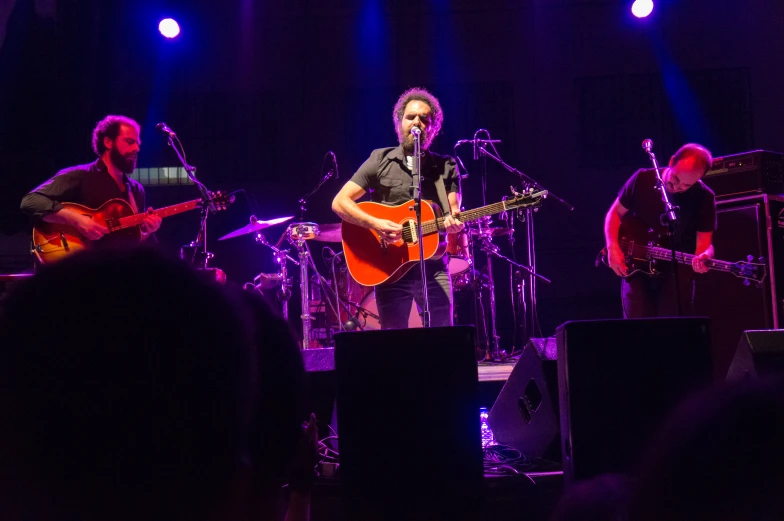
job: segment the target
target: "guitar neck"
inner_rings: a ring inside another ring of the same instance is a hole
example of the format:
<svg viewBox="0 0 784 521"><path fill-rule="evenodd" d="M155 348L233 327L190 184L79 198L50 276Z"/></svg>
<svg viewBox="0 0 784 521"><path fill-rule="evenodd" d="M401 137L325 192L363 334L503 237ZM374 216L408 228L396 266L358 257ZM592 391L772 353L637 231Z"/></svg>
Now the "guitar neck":
<svg viewBox="0 0 784 521"><path fill-rule="evenodd" d="M503 201L482 207L462 212L455 215L464 224L478 220L484 217L497 214L506 210L506 203ZM423 235L428 235L445 229L443 222L445 217L440 217L434 220L428 221L422 223L422 231Z"/></svg>
<svg viewBox="0 0 784 521"><path fill-rule="evenodd" d="M664 261L672 261L672 251L666 248L649 246L634 245L634 254L644 257ZM706 266L717 271L732 272L732 268L735 263L712 259L708 259L703 261ZM695 255L676 251L675 254L676 261L680 264L691 265ZM627 251L630 243L621 240L621 248Z"/></svg>
<svg viewBox="0 0 784 521"><path fill-rule="evenodd" d="M159 216L163 218L192 210L198 207L202 201L200 198L193 200L154 210L152 214ZM119 218L119 227L115 229L124 229L140 225L144 220L147 212Z"/></svg>

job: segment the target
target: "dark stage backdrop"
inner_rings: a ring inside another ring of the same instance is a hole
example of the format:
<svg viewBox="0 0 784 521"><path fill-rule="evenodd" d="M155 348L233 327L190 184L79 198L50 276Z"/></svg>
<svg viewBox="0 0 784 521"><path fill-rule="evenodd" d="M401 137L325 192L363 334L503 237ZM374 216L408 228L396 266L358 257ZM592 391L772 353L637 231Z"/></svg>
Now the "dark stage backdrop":
<svg viewBox="0 0 784 521"><path fill-rule="evenodd" d="M433 148L450 154L455 140L470 138L479 127L490 130L504 159L574 205L572 213L550 199L536 216L536 248L539 270L554 282L538 286L541 328L547 336L564 320L620 316L617 280L608 269L594 267L595 254L603 244L602 219L620 186L636 168L649 165L639 143L651 137L662 163L684 141L701 141L717 156L758 148L784 151L784 69L778 65L784 55L784 4L777 0L749 0L745 2L659 1L649 20L632 19L628 2L595 0L440 0L392 2L373 0L81 1L77 2L17 0L6 27L0 55L0 219L4 236L0 245L3 268L27 265L26 247L27 224L17 211L22 194L64 166L92 160L88 136L95 122L109 112L134 116L143 125L141 166L175 166L176 158L153 128L161 120L177 131L201 179L212 189L245 189L249 197L210 221L211 252L233 281L242 283L260 271L273 271L270 255L247 236L218 244L217 237L246 223L251 212L261 219L298 214L297 200L318 182L324 153L334 151L340 163L340 179L328 182L312 200L305 218L321 223L337 222L329 207L332 196L374 148L395 144L390 110L398 94L408 86L423 85L440 97L445 113L445 127ZM162 244L173 252L196 235L196 214L171 217L159 233ZM468 149L459 150L471 174L465 184L465 206L480 205L483 162L472 160ZM488 202L499 199L517 179L493 163L486 164ZM157 207L195 196L194 187L149 187L150 203ZM511 328L506 280L499 278L499 328L508 346ZM178 19L184 31L177 41L164 41L156 31L157 21L167 15ZM525 239L519 230L515 247L522 260ZM495 268L500 277L508 272L500 262ZM282 227L268 234L276 240Z"/></svg>

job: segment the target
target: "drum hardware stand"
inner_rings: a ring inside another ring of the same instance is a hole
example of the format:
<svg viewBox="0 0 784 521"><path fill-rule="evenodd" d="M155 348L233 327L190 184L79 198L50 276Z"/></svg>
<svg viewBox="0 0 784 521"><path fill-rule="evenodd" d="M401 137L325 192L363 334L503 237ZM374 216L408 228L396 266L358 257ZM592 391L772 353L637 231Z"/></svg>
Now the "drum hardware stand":
<svg viewBox="0 0 784 521"><path fill-rule="evenodd" d="M529 303L526 330L529 334L533 334L538 326L538 313L536 295L536 279L548 280L536 273L534 222L533 216L537 208L527 208L518 212L518 216L526 225L527 247L527 260L528 266L524 266L508 259L507 260L528 273L529 277L528 291ZM488 151L486 146L475 146L478 155L492 159L508 171L517 175L520 179L525 190L546 190L541 184L519 170L505 163L499 156ZM552 197L571 211L575 208L569 203L548 190L548 197Z"/></svg>
<svg viewBox="0 0 784 521"><path fill-rule="evenodd" d="M288 250L282 249L269 243L263 233L258 233L255 238L257 242L273 250L275 263L278 265L280 281L280 287L276 292L278 300L281 301L283 318L288 322L288 302L291 296L291 290L292 282L288 275L286 263L288 260L299 267L298 262L290 256Z"/></svg>

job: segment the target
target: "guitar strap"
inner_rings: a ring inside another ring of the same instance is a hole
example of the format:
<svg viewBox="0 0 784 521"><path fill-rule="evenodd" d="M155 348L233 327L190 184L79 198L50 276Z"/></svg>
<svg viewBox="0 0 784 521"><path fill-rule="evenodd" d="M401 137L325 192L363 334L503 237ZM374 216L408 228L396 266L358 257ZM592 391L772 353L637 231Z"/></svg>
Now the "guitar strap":
<svg viewBox="0 0 784 521"><path fill-rule="evenodd" d="M435 182L438 197L444 216L451 215L451 210L445 188L444 182L442 176L439 174Z"/></svg>

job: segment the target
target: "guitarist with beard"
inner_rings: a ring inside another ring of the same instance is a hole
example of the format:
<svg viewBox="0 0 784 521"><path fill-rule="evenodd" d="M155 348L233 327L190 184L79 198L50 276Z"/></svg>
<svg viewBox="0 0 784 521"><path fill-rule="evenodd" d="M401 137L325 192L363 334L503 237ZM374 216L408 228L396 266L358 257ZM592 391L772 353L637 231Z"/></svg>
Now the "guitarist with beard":
<svg viewBox="0 0 784 521"><path fill-rule="evenodd" d="M374 230L390 244L401 239L403 230L401 224L372 216L359 207L356 202L369 191L373 202L395 205L412 199L412 171L414 140L410 130L415 126L421 130L422 199L438 202L446 214L459 213L456 164L453 158L430 152L429 147L441 128L444 114L436 97L423 88L413 88L404 92L399 98L393 110L393 119L400 146L376 149L334 198L332 208L340 218L361 227ZM413 298L422 307L423 300L420 269L411 269L401 278L393 282L385 282L376 286L375 293L382 329L407 328ZM452 291L450 278L445 258L426 260L426 271L432 327L452 325ZM463 223L449 214L443 223L447 233L457 233L463 229ZM441 201L436 183L443 183L446 202Z"/></svg>
<svg viewBox="0 0 784 521"><path fill-rule="evenodd" d="M629 275L619 238L622 221L633 220L641 224L644 230L651 229L662 237L667 228L660 224L660 216L666 211L661 194L656 187L657 178L653 169L639 169L624 185L606 216L604 228L608 264L616 274L623 277L621 296L625 318L637 318L677 316L679 298L683 315L692 315L694 307L694 274L708 271L705 261L714 257L712 238L716 225L716 212L715 195L701 180L712 164L712 154L700 144L686 144L675 153L660 175L672 204L679 207L673 240L676 251L695 255L691 267L677 265L680 288L677 288L671 267L665 269L665 273L653 277L642 274ZM647 241L645 235L634 240Z"/></svg>
<svg viewBox="0 0 784 521"><path fill-rule="evenodd" d="M145 205L145 193L141 184L127 176L134 170L141 143L140 138L140 128L137 122L125 116L109 115L98 123L92 134L92 148L99 158L94 162L65 169L27 194L21 202L21 210L36 221L41 220L45 222L72 226L88 240L99 240L109 232L105 225L75 211L63 207L62 203L75 203L91 208L97 208L110 199L121 199L127 201L135 213L143 212ZM153 214L145 214L144 220L140 226L142 238L147 239L160 227L162 218Z"/></svg>

